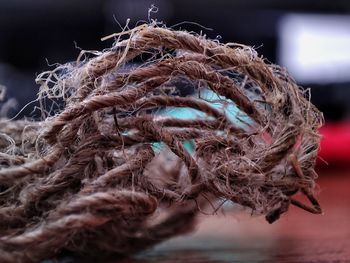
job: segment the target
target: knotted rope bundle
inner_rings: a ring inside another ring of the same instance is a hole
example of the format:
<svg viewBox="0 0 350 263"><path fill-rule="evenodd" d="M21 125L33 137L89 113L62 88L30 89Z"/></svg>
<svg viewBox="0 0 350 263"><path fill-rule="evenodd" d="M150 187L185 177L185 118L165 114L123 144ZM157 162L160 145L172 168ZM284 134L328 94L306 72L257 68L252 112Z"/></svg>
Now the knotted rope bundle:
<svg viewBox="0 0 350 263"><path fill-rule="evenodd" d="M111 49L94 53L94 57L61 66L52 71L41 74L37 80L41 85L39 98L51 98L63 101L65 108L40 122L14 121L1 123L0 218L0 262L37 262L63 251L72 251L84 255L130 254L174 236L192 230L196 214L206 205L228 200L249 208L256 214L265 215L268 222L273 222L293 204L313 213L320 213L321 209L312 193L316 176L314 166L319 144L318 128L322 125L322 115L310 102L285 70L275 65L267 64L250 47L234 44L224 44L182 31L175 31L148 24L129 31L129 39L117 41ZM180 118L165 113L178 108L192 109L197 113L196 118ZM305 205L292 197L300 191L311 201L311 206ZM190 86L194 90L191 95L179 96L182 88ZM233 121L227 109L234 106L237 111ZM135 66L129 63L143 58L143 63ZM202 96L209 91L216 96ZM189 150L185 143L191 143Z"/></svg>

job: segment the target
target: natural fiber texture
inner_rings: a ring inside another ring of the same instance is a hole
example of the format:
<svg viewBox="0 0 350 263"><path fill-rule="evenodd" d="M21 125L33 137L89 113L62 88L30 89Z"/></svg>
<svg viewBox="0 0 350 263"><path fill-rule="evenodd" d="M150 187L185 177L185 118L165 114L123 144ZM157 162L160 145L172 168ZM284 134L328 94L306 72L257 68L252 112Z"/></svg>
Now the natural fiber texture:
<svg viewBox="0 0 350 263"><path fill-rule="evenodd" d="M235 44L224 45L201 36L151 25L145 25L126 32L130 38L117 41L111 49L93 53L93 57L81 60L87 53L83 53L76 62L61 66L37 77L41 86L39 100L51 99L64 101L64 109L40 122L16 121L3 121L0 125L0 188L0 262L36 262L53 256L62 251L71 251L83 255L125 255L144 249L169 238L192 230L196 214L207 204L214 205L227 200L251 209L254 214L265 215L268 222L273 222L293 204L313 213L320 213L321 209L312 194L316 175L313 169L319 145L318 128L323 124L322 116L283 68L265 63L251 47ZM199 116L191 119L172 117L162 113L175 108L195 109ZM179 96L179 84L195 88L193 96ZM311 201L311 206L304 205L292 197L300 191ZM239 110L234 121L224 110L233 105ZM201 93L210 90L215 95L216 101L201 97ZM130 66L130 62L135 59L144 61L137 66ZM183 145L189 141L194 148L190 151Z"/></svg>

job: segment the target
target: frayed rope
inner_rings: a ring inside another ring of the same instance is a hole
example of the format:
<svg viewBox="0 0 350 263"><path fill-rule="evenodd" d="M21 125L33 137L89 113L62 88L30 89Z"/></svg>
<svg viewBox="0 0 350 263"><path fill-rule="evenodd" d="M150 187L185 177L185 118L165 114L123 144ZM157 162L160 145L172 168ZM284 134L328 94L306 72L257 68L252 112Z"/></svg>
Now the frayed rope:
<svg viewBox="0 0 350 263"><path fill-rule="evenodd" d="M202 36L151 25L143 25L123 34L129 34L129 39L117 41L111 49L100 52L83 53L76 62L64 65L38 76L37 81L40 85L39 100L53 99L64 103L64 109L55 114L43 113L46 117L40 122L18 121L3 121L0 125L0 203L0 262L37 262L63 251L70 251L84 255L125 255L144 249L169 238L192 230L197 215L205 205L227 200L251 209L255 214L264 215L269 223L278 219L293 204L312 213L321 213L321 209L313 194L315 175L314 167L320 140L318 129L323 123L323 116L313 105L285 70L276 65L267 64L251 47L235 44L225 45ZM297 193L302 193L310 200L311 206L302 203L293 197ZM192 117L183 118L171 113L181 110L191 111ZM193 93L181 96L181 91L186 88ZM143 60L138 64L130 62Z"/></svg>

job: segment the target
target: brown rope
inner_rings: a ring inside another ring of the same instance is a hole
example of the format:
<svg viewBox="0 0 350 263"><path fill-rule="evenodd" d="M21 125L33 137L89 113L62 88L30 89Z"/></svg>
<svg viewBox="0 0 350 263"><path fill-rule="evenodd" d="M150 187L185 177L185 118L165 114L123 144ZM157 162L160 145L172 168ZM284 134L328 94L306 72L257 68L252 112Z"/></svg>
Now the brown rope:
<svg viewBox="0 0 350 263"><path fill-rule="evenodd" d="M252 48L241 45L225 45L194 34L148 25L131 30L129 39L115 43L112 48L89 58L61 66L50 72L41 73L37 80L41 85L38 99L61 99L66 107L60 112L39 122L7 121L0 123L0 262L38 262L64 251L76 252L82 255L126 255L143 249L172 237L192 230L196 216L204 205L211 204L212 199L230 200L252 210L254 214L264 215L270 223L278 219L292 204L312 213L321 213L321 208L313 194L315 176L314 167L320 140L318 129L323 123L322 114L313 106L286 71L277 66L265 63ZM166 109L191 109L202 114L199 118L185 119L163 115ZM194 89L193 96L179 97L180 81L184 81ZM239 112L233 120L224 109L235 104ZM292 197L300 191L311 203L310 207ZM217 96L212 100L199 95L206 89ZM146 58L139 66L128 66L134 61ZM184 145L187 141L194 149L188 150Z"/></svg>

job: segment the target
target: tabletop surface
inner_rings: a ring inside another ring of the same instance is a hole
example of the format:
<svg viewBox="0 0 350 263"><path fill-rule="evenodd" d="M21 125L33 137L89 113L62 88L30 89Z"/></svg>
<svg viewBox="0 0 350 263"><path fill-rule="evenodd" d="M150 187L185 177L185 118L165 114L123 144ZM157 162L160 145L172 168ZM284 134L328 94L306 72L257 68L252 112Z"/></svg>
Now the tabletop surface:
<svg viewBox="0 0 350 263"><path fill-rule="evenodd" d="M336 262L350 262L350 170L340 171L329 170L320 172L320 177L318 181L319 189L318 197L324 211L324 215L313 215L297 208L292 207L288 213L284 214L280 220L271 225L262 218L251 217L248 213L230 214L223 216L205 216L199 225L197 232L189 236L173 239L142 255L133 260L129 259L124 262L169 262L210 262L214 263L227 262Z"/></svg>

